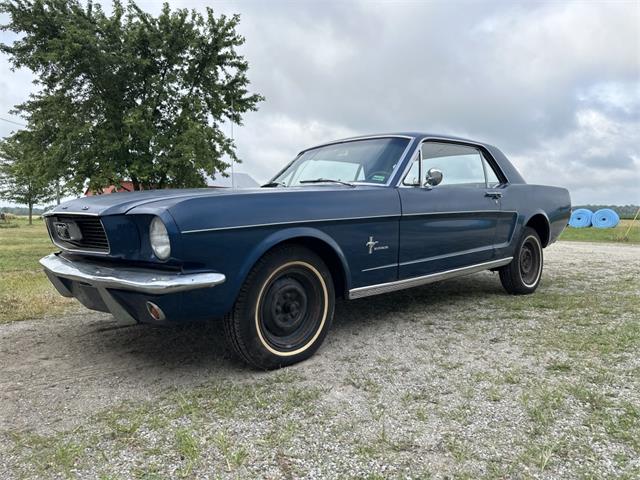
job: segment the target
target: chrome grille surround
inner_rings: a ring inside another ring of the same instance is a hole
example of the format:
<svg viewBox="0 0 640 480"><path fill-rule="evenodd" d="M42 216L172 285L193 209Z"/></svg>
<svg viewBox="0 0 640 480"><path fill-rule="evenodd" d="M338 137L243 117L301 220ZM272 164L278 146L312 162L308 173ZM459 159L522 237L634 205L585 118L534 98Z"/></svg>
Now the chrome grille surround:
<svg viewBox="0 0 640 480"><path fill-rule="evenodd" d="M54 214L46 217L47 226L50 237L53 243L65 251L83 253L101 254L105 255L110 253L110 246L103 223L99 217L92 215L67 215L63 214ZM61 238L55 225L68 224L76 225L81 233L82 238L78 239L65 238Z"/></svg>

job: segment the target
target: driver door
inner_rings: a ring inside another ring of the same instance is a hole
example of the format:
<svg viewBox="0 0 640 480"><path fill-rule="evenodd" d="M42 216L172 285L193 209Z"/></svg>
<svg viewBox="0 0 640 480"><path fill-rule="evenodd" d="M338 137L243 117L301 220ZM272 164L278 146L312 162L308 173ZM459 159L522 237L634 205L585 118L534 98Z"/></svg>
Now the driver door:
<svg viewBox="0 0 640 480"><path fill-rule="evenodd" d="M405 279L487 262L494 258L494 244L500 209L500 194L496 188L490 188L487 179L487 168L491 168L487 163L480 150L473 146L447 142L426 141L422 144L419 154L399 188L402 207L400 227L399 278ZM442 182L435 186L424 185L426 174L432 168L442 171Z"/></svg>

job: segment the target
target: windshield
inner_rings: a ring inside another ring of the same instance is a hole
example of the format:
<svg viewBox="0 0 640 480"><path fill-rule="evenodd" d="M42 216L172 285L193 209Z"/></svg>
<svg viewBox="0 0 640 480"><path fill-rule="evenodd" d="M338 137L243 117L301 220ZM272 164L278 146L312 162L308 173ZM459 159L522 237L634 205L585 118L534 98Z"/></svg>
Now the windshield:
<svg viewBox="0 0 640 480"><path fill-rule="evenodd" d="M355 183L360 182L380 184L387 184L409 142L407 138L390 137L349 141L317 148L304 152L270 183L285 186L295 186L326 182L344 182Z"/></svg>

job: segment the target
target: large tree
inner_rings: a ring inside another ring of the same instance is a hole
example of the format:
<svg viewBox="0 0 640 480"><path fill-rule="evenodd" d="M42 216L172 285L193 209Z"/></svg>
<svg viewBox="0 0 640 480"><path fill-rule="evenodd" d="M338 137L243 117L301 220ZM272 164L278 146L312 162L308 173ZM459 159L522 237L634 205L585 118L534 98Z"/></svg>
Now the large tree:
<svg viewBox="0 0 640 480"><path fill-rule="evenodd" d="M32 213L34 205L49 201L54 197L55 191L42 169L44 164L41 146L36 138L29 131L21 131L1 141L0 144L0 197L15 203L28 206L29 214L29 224L32 224Z"/></svg>
<svg viewBox="0 0 640 480"><path fill-rule="evenodd" d="M256 109L263 97L248 92L247 61L235 50L245 42L236 31L240 16L216 16L209 7L204 15L184 9L172 11L166 3L157 17L144 12L134 3L114 2L110 15L91 1L84 4L76 0L0 1L0 12L8 14L9 22L1 29L16 32L19 38L12 43L0 45L0 50L8 54L13 68L26 67L35 73L39 90L15 110L29 122L29 128L47 147L47 170L50 177L62 176L78 191L89 181L90 188L96 189L130 179L136 188L200 186L204 184L203 172L223 171L228 167L224 155L237 160L234 143L221 129L228 122L241 123L243 113Z"/></svg>

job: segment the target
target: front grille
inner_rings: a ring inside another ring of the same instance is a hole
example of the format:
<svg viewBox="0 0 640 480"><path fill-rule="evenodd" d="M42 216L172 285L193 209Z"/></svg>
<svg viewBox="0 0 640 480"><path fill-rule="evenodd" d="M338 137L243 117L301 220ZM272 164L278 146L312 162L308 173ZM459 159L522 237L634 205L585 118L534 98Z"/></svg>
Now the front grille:
<svg viewBox="0 0 640 480"><path fill-rule="evenodd" d="M48 228L54 243L64 249L105 253L109 253L109 243L103 225L99 218L92 216L71 216L57 215L48 217ZM74 226L79 230L81 238L62 238L59 234L56 225L63 224L67 225L67 229L73 236Z"/></svg>

